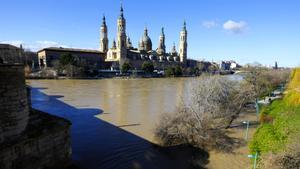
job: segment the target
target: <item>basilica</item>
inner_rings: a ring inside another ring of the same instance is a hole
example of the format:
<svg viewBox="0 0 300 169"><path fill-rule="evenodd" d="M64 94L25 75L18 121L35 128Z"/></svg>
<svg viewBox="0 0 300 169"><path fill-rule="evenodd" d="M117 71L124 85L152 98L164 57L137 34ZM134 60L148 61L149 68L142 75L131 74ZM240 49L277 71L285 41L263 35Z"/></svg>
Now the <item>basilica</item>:
<svg viewBox="0 0 300 169"><path fill-rule="evenodd" d="M153 49L151 38L148 35L148 31L147 26L144 30L144 33L141 38L138 44L137 48L133 47L132 43L130 39L126 34L126 20L124 16L123 9L121 4L120 14L117 23L117 35L116 40L118 41L112 40L112 45L109 49L108 30L106 23L105 16L103 16L102 24L100 30L100 52L105 53L105 62L109 62L113 65L121 65L126 62L130 63L132 65L136 68L140 68L141 64L146 61L152 61L156 67L164 67L168 65L177 65L186 66L187 58L187 33L186 24L184 21L183 27L180 33L179 52L177 52L175 44L173 44L172 50L169 52L166 51L165 40L164 28L161 28L161 33L159 37L159 44L157 48Z"/></svg>

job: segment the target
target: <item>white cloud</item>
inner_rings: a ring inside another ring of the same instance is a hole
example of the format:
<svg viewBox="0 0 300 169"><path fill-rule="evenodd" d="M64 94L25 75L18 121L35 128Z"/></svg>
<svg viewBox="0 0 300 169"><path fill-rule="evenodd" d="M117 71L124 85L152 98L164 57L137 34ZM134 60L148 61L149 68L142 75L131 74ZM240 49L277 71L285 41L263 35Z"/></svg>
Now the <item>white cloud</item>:
<svg viewBox="0 0 300 169"><path fill-rule="evenodd" d="M202 26L209 29L212 28L219 26L218 25L218 23L216 21L212 20L210 21L204 21L202 22Z"/></svg>
<svg viewBox="0 0 300 169"><path fill-rule="evenodd" d="M49 41L35 41L35 42L29 45L28 48L32 50L32 51L36 51L44 48L51 47L69 47L63 44L57 43L59 42Z"/></svg>
<svg viewBox="0 0 300 169"><path fill-rule="evenodd" d="M39 40L40 41L31 42L27 43L21 40L13 40L9 41L0 41L0 43L4 43L9 44L16 46L20 46L21 43L23 46L23 48L33 51L37 51L44 48L51 47L68 47L68 46L61 44L57 42L51 41L46 41L48 40L43 41Z"/></svg>
<svg viewBox="0 0 300 169"><path fill-rule="evenodd" d="M223 24L223 28L228 31L233 33L238 34L243 33L247 27L247 23L243 21L236 22L231 20L229 20Z"/></svg>

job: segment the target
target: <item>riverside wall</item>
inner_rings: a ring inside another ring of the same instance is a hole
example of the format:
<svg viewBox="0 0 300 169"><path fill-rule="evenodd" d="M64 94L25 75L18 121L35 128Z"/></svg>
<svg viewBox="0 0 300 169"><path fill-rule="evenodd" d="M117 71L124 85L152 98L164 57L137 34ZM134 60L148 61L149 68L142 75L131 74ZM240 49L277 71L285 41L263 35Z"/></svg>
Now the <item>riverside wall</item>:
<svg viewBox="0 0 300 169"><path fill-rule="evenodd" d="M66 167L70 164L71 152L71 146L70 131L71 123L65 119L54 116L48 114L31 108L30 89L25 87L24 68L22 65L6 65L0 64L0 169L46 169L57 168L62 169Z"/></svg>

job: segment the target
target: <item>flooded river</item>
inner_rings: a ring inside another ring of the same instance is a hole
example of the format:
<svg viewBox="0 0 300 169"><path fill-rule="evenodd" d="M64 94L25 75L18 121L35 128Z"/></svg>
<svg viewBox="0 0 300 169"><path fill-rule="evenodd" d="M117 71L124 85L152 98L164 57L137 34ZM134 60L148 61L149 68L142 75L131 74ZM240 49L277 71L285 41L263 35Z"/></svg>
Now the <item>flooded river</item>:
<svg viewBox="0 0 300 169"><path fill-rule="evenodd" d="M154 144L153 130L158 122L162 113L172 113L176 112L177 106L190 95L188 93L191 86L191 82L200 79L190 78L180 78L166 79L162 78L160 79L112 79L90 80L30 80L26 82L32 87L32 104L34 108L68 119L72 122L72 158L79 167L85 169L171 169L200 168L191 165L191 161L200 161L201 165L205 166L210 160L206 152L184 147L180 147L162 148Z"/></svg>
<svg viewBox="0 0 300 169"><path fill-rule="evenodd" d="M205 153L200 154L192 149L179 147L165 149L154 145L153 130L162 113L174 113L177 107L185 96L192 78L175 78L173 79L113 79L91 80L31 80L27 82L32 88L32 103L34 108L62 117L69 119L72 123L72 140L73 158L76 164L83 168L91 169L96 168L102 169L109 168L150 168L148 169L186 168L190 167L190 161L197 156L203 160L207 158Z"/></svg>

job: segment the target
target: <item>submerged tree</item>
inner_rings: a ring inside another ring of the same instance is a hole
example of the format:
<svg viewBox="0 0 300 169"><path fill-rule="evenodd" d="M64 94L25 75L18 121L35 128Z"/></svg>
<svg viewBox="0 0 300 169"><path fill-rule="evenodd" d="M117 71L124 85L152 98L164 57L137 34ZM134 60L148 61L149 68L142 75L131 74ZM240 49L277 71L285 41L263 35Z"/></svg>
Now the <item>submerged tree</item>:
<svg viewBox="0 0 300 169"><path fill-rule="evenodd" d="M183 104L175 115L171 114L164 115L161 120L155 131L155 136L161 144L168 146L182 144L190 144L196 147L203 148L216 148L222 150L226 149L235 142L227 136L225 130L227 128L243 109L248 101L252 99L253 95L251 88L247 87L247 83L238 83L219 76L214 76L212 77L204 77L192 85L197 87L194 87L191 92L191 99L188 104Z"/></svg>

